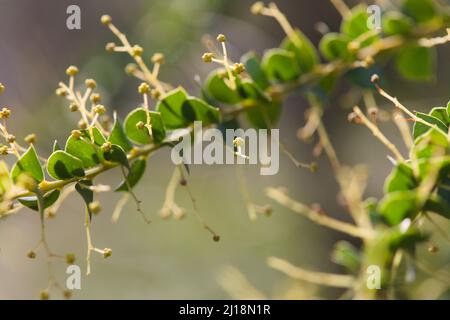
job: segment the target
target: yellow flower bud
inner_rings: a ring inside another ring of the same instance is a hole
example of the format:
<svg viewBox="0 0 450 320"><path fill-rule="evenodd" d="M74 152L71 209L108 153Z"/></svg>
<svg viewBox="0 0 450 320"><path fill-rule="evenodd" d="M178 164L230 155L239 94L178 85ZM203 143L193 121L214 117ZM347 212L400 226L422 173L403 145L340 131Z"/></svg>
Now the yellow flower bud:
<svg viewBox="0 0 450 320"><path fill-rule="evenodd" d="M95 80L93 79L86 79L85 82L86 87L91 88L89 89L94 89L97 85Z"/></svg>
<svg viewBox="0 0 450 320"><path fill-rule="evenodd" d="M70 66L66 69L66 74L70 76L75 76L79 71L77 67L72 65Z"/></svg>
<svg viewBox="0 0 450 320"><path fill-rule="evenodd" d="M102 105L97 105L95 106L94 106L92 110L93 110L93 112L100 115L106 112L106 108Z"/></svg>
<svg viewBox="0 0 450 320"><path fill-rule="evenodd" d="M164 54L160 53L155 53L151 58L151 62L155 64L156 63L163 64L165 62L165 58Z"/></svg>
<svg viewBox="0 0 450 320"><path fill-rule="evenodd" d="M69 106L69 110L72 112L75 112L79 110L79 108L77 104L73 103L72 102Z"/></svg>
<svg viewBox="0 0 450 320"><path fill-rule="evenodd" d="M0 94L4 92L5 91L5 87L1 82L0 84Z"/></svg>
<svg viewBox="0 0 450 320"><path fill-rule="evenodd" d="M107 52L114 52L116 45L114 42L110 42L106 44L105 48Z"/></svg>
<svg viewBox="0 0 450 320"><path fill-rule="evenodd" d="M98 214L101 210L101 206L99 202L98 201L95 201L90 203L89 204L88 206L90 211L91 212L94 214Z"/></svg>
<svg viewBox="0 0 450 320"><path fill-rule="evenodd" d="M35 252L31 250L32 251L30 251L27 253L27 257L31 259L35 259L36 258L36 254Z"/></svg>
<svg viewBox="0 0 450 320"><path fill-rule="evenodd" d="M74 254L73 253L70 253L66 254L66 263L70 265L74 263L76 259Z"/></svg>
<svg viewBox="0 0 450 320"><path fill-rule="evenodd" d="M112 250L110 248L106 248L103 250L103 254L104 258L107 258L111 256L112 254Z"/></svg>
<svg viewBox="0 0 450 320"><path fill-rule="evenodd" d="M213 54L211 53L204 53L202 56L202 60L207 63L208 63L212 62L213 56Z"/></svg>
<svg viewBox="0 0 450 320"><path fill-rule="evenodd" d="M105 14L101 16L101 23L105 25L109 25L112 21L112 19L110 15Z"/></svg>
<svg viewBox="0 0 450 320"><path fill-rule="evenodd" d="M37 135L33 133L28 135L27 135L24 140L29 144L31 144L35 143L37 138L36 136Z"/></svg>
<svg viewBox="0 0 450 320"><path fill-rule="evenodd" d="M154 99L158 99L161 95L160 91L156 89L152 89L150 95L151 93L151 97Z"/></svg>
<svg viewBox="0 0 450 320"><path fill-rule="evenodd" d="M11 112L9 108L8 107L4 107L0 112L0 119L6 119L10 117Z"/></svg>
<svg viewBox="0 0 450 320"><path fill-rule="evenodd" d="M145 94L149 92L150 88L148 84L144 82L140 84L138 88L138 92L141 94Z"/></svg>
<svg viewBox="0 0 450 320"><path fill-rule="evenodd" d="M225 35L221 34L219 34L216 39L217 39L217 41L221 42L225 42L226 40L226 39Z"/></svg>
<svg viewBox="0 0 450 320"><path fill-rule="evenodd" d="M132 63L129 63L125 68L125 72L130 75L134 73L137 69L137 68L136 64Z"/></svg>
<svg viewBox="0 0 450 320"><path fill-rule="evenodd" d="M88 125L84 119L80 119L78 123L78 127L83 130L87 128Z"/></svg>
<svg viewBox="0 0 450 320"><path fill-rule="evenodd" d="M72 130L71 135L74 139L78 139L82 136L82 132L78 130Z"/></svg>
<svg viewBox="0 0 450 320"><path fill-rule="evenodd" d="M46 290L42 290L44 291L41 291L39 295L41 301L42 300L48 300L50 297L49 292Z"/></svg>
<svg viewBox="0 0 450 320"><path fill-rule="evenodd" d="M143 48L142 47L138 45L134 45L132 48L132 54L134 57L139 56L141 56L143 52Z"/></svg>

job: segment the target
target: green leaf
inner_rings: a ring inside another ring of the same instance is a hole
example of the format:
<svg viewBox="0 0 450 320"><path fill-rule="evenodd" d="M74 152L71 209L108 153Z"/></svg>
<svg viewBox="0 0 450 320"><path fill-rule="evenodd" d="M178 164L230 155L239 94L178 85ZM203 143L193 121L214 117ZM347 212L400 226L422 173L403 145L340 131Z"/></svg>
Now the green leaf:
<svg viewBox="0 0 450 320"><path fill-rule="evenodd" d="M261 66L261 62L259 57L253 52L248 52L241 58L241 62L245 65L246 72L249 74L252 79L261 89L265 89L269 86L269 82Z"/></svg>
<svg viewBox="0 0 450 320"><path fill-rule="evenodd" d="M283 49L279 49L275 48L266 51L263 58L262 63L262 67L269 80L274 81L279 81L284 82L291 81L299 77L301 73L301 71L295 58L295 55L291 52Z"/></svg>
<svg viewBox="0 0 450 320"><path fill-rule="evenodd" d="M380 202L378 208L381 216L391 225L397 225L402 222L406 218L413 218L420 208L418 208L418 198L416 192L410 191L395 191L387 194Z"/></svg>
<svg viewBox="0 0 450 320"><path fill-rule="evenodd" d="M447 114L450 118L450 100L447 104L446 110L447 112Z"/></svg>
<svg viewBox="0 0 450 320"><path fill-rule="evenodd" d="M114 113L114 125L110 135L108 139L108 141L112 143L120 146L127 152L131 150L132 149L132 145L124 131L124 130L120 121L118 118L116 113Z"/></svg>
<svg viewBox="0 0 450 320"><path fill-rule="evenodd" d="M281 104L273 102L267 102L259 101L255 107L249 109L246 113L247 120L251 123L251 125L259 129L269 129L273 127L277 122L281 113Z"/></svg>
<svg viewBox="0 0 450 320"><path fill-rule="evenodd" d="M320 40L319 47L320 51L325 58L330 61L334 60L338 58L343 58L350 53L347 49L350 39L345 35L337 33L328 33Z"/></svg>
<svg viewBox="0 0 450 320"><path fill-rule="evenodd" d="M174 129L186 127L191 122L190 118L194 112L189 107L185 107L185 102L187 99L187 93L183 88L179 87L169 92L158 102L156 106L156 110L161 113L161 116L166 127L170 129Z"/></svg>
<svg viewBox="0 0 450 320"><path fill-rule="evenodd" d="M98 128L94 127L93 126L92 131L94 139L94 143L98 146L102 146L106 141L106 139L104 135L100 132ZM87 139L88 138L90 141L90 135L89 130L84 130L82 131L85 135Z"/></svg>
<svg viewBox="0 0 450 320"><path fill-rule="evenodd" d="M397 70L401 76L408 80L413 81L428 81L432 79L434 73L436 56L435 48L430 48L415 46L411 47L405 47L401 49L395 58L395 65Z"/></svg>
<svg viewBox="0 0 450 320"><path fill-rule="evenodd" d="M408 250L413 250L415 245L428 239L428 236L424 234L418 230L414 228L410 228L405 232L397 230L393 231L389 236L389 248L393 253L397 250L402 248Z"/></svg>
<svg viewBox="0 0 450 320"><path fill-rule="evenodd" d="M394 35L398 34L403 35L409 33L414 25L414 21L410 18L406 16L401 13L394 11L385 14L382 19L382 25L384 33L388 35Z"/></svg>
<svg viewBox="0 0 450 320"><path fill-rule="evenodd" d="M80 138L76 138L72 136L69 137L66 143L65 150L66 152L82 161L84 168L89 168L93 167L102 162L102 158L99 146L102 140L98 135L98 141L93 144L90 139L88 132L84 130ZM94 131L94 142L96 135Z"/></svg>
<svg viewBox="0 0 450 320"><path fill-rule="evenodd" d="M104 159L108 161L118 163L127 168L130 169L130 166L127 158L127 154L125 152L120 146L116 145L112 145L110 151L106 152L103 153Z"/></svg>
<svg viewBox="0 0 450 320"><path fill-rule="evenodd" d="M60 193L60 190L56 189L51 191L50 191L43 196L44 209L48 208L49 207L55 203L59 197ZM30 196L28 197L23 197L18 199L19 202L23 205L35 211L39 211L38 202L37 196Z"/></svg>
<svg viewBox="0 0 450 320"><path fill-rule="evenodd" d="M31 145L24 154L23 153L11 170L11 177L15 182L19 175L23 173L27 174L33 178L38 182L44 181L44 174L35 149L33 145Z"/></svg>
<svg viewBox="0 0 450 320"><path fill-rule="evenodd" d="M183 112L186 112L186 110L192 110L193 114L189 116L185 114L186 118L190 118L192 123L194 120L202 121L203 125L206 125L220 122L220 114L219 109L212 106L200 99L195 97L188 97L188 99L184 102L183 107Z"/></svg>
<svg viewBox="0 0 450 320"><path fill-rule="evenodd" d="M346 241L338 241L335 245L331 257L332 261L335 263L345 267L348 270L353 273L357 273L360 269L361 259L360 254L354 246L350 243Z"/></svg>
<svg viewBox="0 0 450 320"><path fill-rule="evenodd" d="M442 134L440 130L431 129L417 138L413 147L410 152L412 153L416 159L421 159L423 158L427 159L433 157L437 154L442 154L442 150L443 151L448 154L449 143L446 137L446 134Z"/></svg>
<svg viewBox="0 0 450 320"><path fill-rule="evenodd" d="M296 29L294 33L284 39L280 46L282 48L294 53L297 62L300 69L301 73L306 73L312 71L314 67L318 64L319 60L318 54L315 47L311 42L300 30Z"/></svg>
<svg viewBox="0 0 450 320"><path fill-rule="evenodd" d="M233 90L225 83L224 78L229 78L223 68L221 69L217 69L212 71L208 76L205 83L205 87L210 96L216 100L223 103L230 104L236 104L240 102L240 98L237 92Z"/></svg>
<svg viewBox="0 0 450 320"><path fill-rule="evenodd" d="M414 189L417 185L414 176L412 168L408 165L404 163L399 163L392 171L390 175L386 179L384 188L386 193L397 191L405 191Z"/></svg>
<svg viewBox="0 0 450 320"><path fill-rule="evenodd" d="M372 32L372 30L368 27L367 22L369 18L366 5L358 5L351 10L351 15L346 16L343 20L341 26L341 32L346 35L353 39L357 38L368 32ZM373 43L378 39L378 35L374 35L369 37L360 44L361 48L365 47Z"/></svg>
<svg viewBox="0 0 450 320"><path fill-rule="evenodd" d="M127 179L128 183L124 180L115 191L129 191L128 188L128 184L130 188L132 188L139 182L143 175L145 171L146 167L146 160L144 159L139 159L132 163L132 164L129 172L126 179Z"/></svg>
<svg viewBox="0 0 450 320"><path fill-rule="evenodd" d="M450 207L448 202L444 199L437 195L434 195L428 199L424 207L424 210L427 211L433 212L442 216L448 219L450 219Z"/></svg>
<svg viewBox="0 0 450 320"><path fill-rule="evenodd" d="M66 180L70 179L74 177L81 177L85 175L83 164L81 160L66 152L61 150L59 150L51 154L48 160L47 165L47 170L50 176L55 179Z"/></svg>
<svg viewBox="0 0 450 320"><path fill-rule="evenodd" d="M152 128L153 139L149 134L148 129L145 127L142 129L137 128L137 123L142 121L145 124L147 121L147 111L143 108L137 108L130 112L127 116L124 123L124 129L126 134L129 139L136 143L141 144L149 144L153 141L157 143L161 142L165 139L166 135L165 127L159 112L150 111L150 121Z"/></svg>
<svg viewBox="0 0 450 320"><path fill-rule="evenodd" d="M201 121L205 124L220 122L220 114L218 109L211 106L209 104L198 98L187 96L185 90L180 87L167 93L157 104L156 108L161 114L162 119L167 128L172 129L184 128L196 120Z"/></svg>
<svg viewBox="0 0 450 320"><path fill-rule="evenodd" d="M447 113L447 109L442 107L436 107L432 109L431 110L429 114L434 117L440 120L448 127L450 123L450 117Z"/></svg>
<svg viewBox="0 0 450 320"><path fill-rule="evenodd" d="M447 126L441 120L434 116L419 112L418 113L417 111L416 116L424 120L432 125L436 125L439 129L446 133L448 130ZM413 135L414 139L416 139L420 136L426 133L433 128L431 128L431 127L419 122L415 122L414 124L413 131Z"/></svg>
<svg viewBox="0 0 450 320"><path fill-rule="evenodd" d="M434 18L437 13L437 9L434 4L432 0L405 0L402 9L404 13L411 17L417 22L421 23L426 22Z"/></svg>
<svg viewBox="0 0 450 320"><path fill-rule="evenodd" d="M78 192L83 199L86 205L86 208L89 214L89 218L91 219L92 217L92 213L89 207L89 204L93 202L94 198L94 193L89 187L93 185L92 181L85 179L87 180L82 180L76 183L75 188L77 192Z"/></svg>

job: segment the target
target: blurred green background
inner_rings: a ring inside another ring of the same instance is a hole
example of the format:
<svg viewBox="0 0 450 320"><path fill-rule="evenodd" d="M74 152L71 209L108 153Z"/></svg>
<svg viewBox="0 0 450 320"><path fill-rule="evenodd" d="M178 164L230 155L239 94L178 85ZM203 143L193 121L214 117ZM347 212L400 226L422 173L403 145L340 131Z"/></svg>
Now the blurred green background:
<svg viewBox="0 0 450 320"><path fill-rule="evenodd" d="M252 285L268 298L337 298L342 292L294 282L266 265L266 258L274 254L304 268L327 272L343 272L328 259L334 243L346 237L317 226L265 198L263 191L266 186L284 186L290 189L290 195L306 204L320 203L327 213L341 219L349 219L336 199L337 185L327 162L323 157L318 160L321 169L315 174L297 168L281 153L280 172L275 176L260 176L257 166L244 166L253 201L259 204L271 203L275 207L271 217L261 216L255 223L249 220L233 166L192 166L189 181L201 214L208 224L220 234L222 240L216 244L202 228L192 211L192 205L186 192L179 188L176 201L188 210L185 220L162 221L158 215L173 168L168 151L164 149L150 158L145 178L135 190L143 202L143 210L152 217L153 223L147 226L135 210L132 201L128 204L117 225L110 222L112 211L119 196L112 193L99 195L104 210L94 218L92 228L94 245L113 248L113 256L108 261L94 254L92 276L82 278L82 290L74 292L74 299L220 299L230 297L219 280L231 283L238 278L224 278L224 267L233 266L246 276ZM42 154L49 154L54 138L62 141L79 120L67 111L67 102L53 94L58 82L65 79L64 71L70 63L81 69L79 79L91 77L97 80L106 106L123 116L141 102L136 90L139 81L126 75L122 70L131 59L124 54L107 54L104 49L105 43L117 40L98 20L104 12L112 15L114 23L127 34L131 42L141 44L147 57L156 52L164 52L167 61L161 72L161 79L175 85L182 84L192 94L199 94L194 76L204 79L212 68L199 59L205 50L201 40L204 35L227 34L231 58L237 61L243 53L253 49L261 54L265 48L276 47L284 35L276 22L269 18L252 16L248 10L253 1L232 0L98 1L66 1L0 0L0 80L8 88L0 100L0 106L9 105L14 113L8 129L21 139L30 131L38 134L37 147ZM39 291L47 286L47 272L43 254L33 261L26 257L26 252L34 247L39 238L39 219L36 213L24 209L20 214L0 221L0 299L36 298ZM325 114L325 123L342 162L352 165L366 163L371 174L366 196L381 196L383 182L391 167L386 157L387 152L365 128L348 125L346 118L350 106L339 102L347 87L344 83ZM435 81L425 84L405 83L387 68L385 74L388 89L413 110L426 110L448 102L450 90L450 49L448 45L439 49L439 64ZM59 253L74 252L84 273L85 240L83 203L74 194L63 206L56 218L47 222L47 234L52 251ZM281 1L275 1L293 24L302 30L317 44L321 36L314 26L319 21L325 21L331 30L338 30L340 17L329 1ZM296 131L303 123L307 104L302 97L292 97L286 102L280 124L281 138L299 160L311 162L313 145L302 143L295 138ZM67 30L66 25L66 7L75 3L81 7L82 30ZM446 250L429 258L436 268L450 262L450 253ZM120 179L119 171L101 176L97 182L115 185ZM393 125L385 124L382 129L400 146L402 142ZM58 262L56 269L60 282L65 283L65 265ZM391 110L391 106L379 99L381 108Z"/></svg>

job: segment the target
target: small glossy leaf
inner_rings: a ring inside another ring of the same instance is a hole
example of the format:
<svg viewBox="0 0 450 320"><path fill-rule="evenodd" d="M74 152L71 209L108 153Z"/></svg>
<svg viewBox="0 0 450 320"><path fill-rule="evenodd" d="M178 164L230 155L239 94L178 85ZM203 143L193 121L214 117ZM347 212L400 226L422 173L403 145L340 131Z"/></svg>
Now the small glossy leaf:
<svg viewBox="0 0 450 320"><path fill-rule="evenodd" d="M299 77L301 73L300 69L293 53L289 51L281 49L271 49L266 51L263 58L262 63L262 67L269 80L282 82L291 81Z"/></svg>
<svg viewBox="0 0 450 320"><path fill-rule="evenodd" d="M418 208L418 198L416 193L412 191L398 191L389 193L383 198L379 204L379 211L381 216L391 225L397 225L401 222L406 218L413 218L420 208Z"/></svg>
<svg viewBox="0 0 450 320"><path fill-rule="evenodd" d="M432 79L434 73L436 56L435 48L431 48L421 47L416 46L414 47L405 47L401 49L395 58L395 65L398 72L406 79L412 81L428 81Z"/></svg>
<svg viewBox="0 0 450 320"><path fill-rule="evenodd" d="M187 99L187 93L183 88L179 87L169 92L158 102L156 106L156 110L161 113L161 116L166 127L170 129L175 129L185 127L192 121L185 116L192 110L185 110L184 103Z"/></svg>
<svg viewBox="0 0 450 320"><path fill-rule="evenodd" d="M437 117L419 112L418 113L417 111L416 116L426 121L426 122L436 126L445 133L448 131L447 125L439 119ZM431 127L419 122L415 122L414 124L413 131L413 135L414 139L415 139L432 129Z"/></svg>
<svg viewBox="0 0 450 320"><path fill-rule="evenodd" d="M326 59L330 61L334 60L338 58L343 58L347 55L349 55L347 48L350 38L346 35L335 33L327 33L321 40L319 44L319 48L322 54Z"/></svg>
<svg viewBox="0 0 450 320"><path fill-rule="evenodd" d="M443 151L448 153L449 143L447 139L446 140L446 135L441 133L443 131L439 130L431 129L417 138L413 147L411 151L416 159L427 159L432 157L438 154L442 154L442 150Z"/></svg>
<svg viewBox="0 0 450 320"><path fill-rule="evenodd" d="M165 127L159 112L150 111L150 121L152 128L153 140L149 133L147 128L145 127L142 129L136 127L137 123L141 121L146 124L147 120L147 113L145 109L141 108L137 108L130 112L126 118L124 124L124 129L126 134L129 139L136 143L141 144L148 144L154 141L158 143L162 142L166 136L166 132Z"/></svg>
<svg viewBox="0 0 450 320"><path fill-rule="evenodd" d="M186 113L186 110L191 110L189 111L194 113L189 115L185 114L186 119L191 119L191 122L196 121L202 121L203 125L206 125L214 123L218 123L220 120L220 114L219 109L212 106L200 99L195 97L188 97L188 99L184 102L183 107L183 112Z"/></svg>
<svg viewBox="0 0 450 320"><path fill-rule="evenodd" d="M428 199L424 207L424 210L427 211L433 212L442 216L448 219L450 219L450 206L448 202L444 199L437 195L434 195Z"/></svg>
<svg viewBox="0 0 450 320"><path fill-rule="evenodd" d="M245 65L246 72L249 74L252 79L261 89L265 89L269 86L269 82L261 66L261 62L259 57L253 52L249 52L241 58L241 62Z"/></svg>
<svg viewBox="0 0 450 320"><path fill-rule="evenodd" d="M405 0L402 9L404 13L411 17L417 22L421 23L426 22L434 18L437 14L437 10L432 0Z"/></svg>
<svg viewBox="0 0 450 320"><path fill-rule="evenodd" d="M397 191L404 191L411 190L418 186L415 180L412 168L408 165L404 163L399 163L392 171L390 175L387 178L385 184L385 193Z"/></svg>
<svg viewBox="0 0 450 320"><path fill-rule="evenodd" d="M240 101L240 97L236 91L231 89L225 82L224 79L228 77L224 69L216 69L211 72L208 76L205 83L205 87L210 96L216 100L228 104L236 104Z"/></svg>
<svg viewBox="0 0 450 320"><path fill-rule="evenodd" d="M383 31L388 35L394 35L398 34L403 35L409 33L414 25L414 21L409 17L395 11L386 13L383 17L382 21Z"/></svg>
<svg viewBox="0 0 450 320"><path fill-rule="evenodd" d="M341 32L346 35L350 37L351 39L355 39L367 33L372 31L368 26L369 15L368 14L366 5L358 5L351 10L351 15L346 16L343 20L341 26ZM365 47L373 43L378 39L378 35L370 36L360 44L360 47Z"/></svg>
<svg viewBox="0 0 450 320"><path fill-rule="evenodd" d="M77 138L70 136L66 142L65 151L71 155L81 160L84 168L89 168L93 167L102 162L102 158L99 146L96 141L94 145L91 141L89 135L86 131L82 131L83 137ZM99 144L102 139L98 136L99 140L98 141ZM94 137L96 136L94 132Z"/></svg>
<svg viewBox="0 0 450 320"><path fill-rule="evenodd" d="M132 145L124 131L124 130L120 121L117 117L117 115L115 112L114 117L114 125L110 135L108 139L108 141L112 143L120 146L127 152L131 150L132 146Z"/></svg>
<svg viewBox="0 0 450 320"><path fill-rule="evenodd" d="M32 177L38 182L44 181L44 175L43 170L39 161L36 151L32 145L31 145L25 153L21 155L21 156L18 160L13 167L11 171L11 177L15 182L20 174L25 173Z"/></svg>
<svg viewBox="0 0 450 320"><path fill-rule="evenodd" d="M55 203L59 197L60 193L60 190L56 189L49 192L43 196L44 209L48 208L49 207ZM27 197L23 197L18 199L19 202L23 205L35 211L39 211L38 205L38 201L37 196L31 196Z"/></svg>
<svg viewBox="0 0 450 320"><path fill-rule="evenodd" d="M70 179L74 177L81 177L85 175L85 172L83 168L83 164L81 160L66 152L61 150L59 150L51 154L48 160L47 165L47 170L49 174L52 178L57 179L65 180Z"/></svg>
<svg viewBox="0 0 450 320"><path fill-rule="evenodd" d="M297 62L301 73L304 73L312 71L319 61L318 53L317 53L316 49L311 42L301 31L297 29L294 33L284 39L280 46L282 48L294 53Z"/></svg>
<svg viewBox="0 0 450 320"><path fill-rule="evenodd" d="M146 160L144 159L139 159L135 161L134 161L131 166L130 171L127 176L127 181L129 182L123 181L115 191L128 191L128 187L133 188L140 180L145 172L146 166Z"/></svg>
<svg viewBox="0 0 450 320"><path fill-rule="evenodd" d="M94 197L94 193L90 188L93 184L91 180L82 180L78 182L77 182L75 186L76 191L78 192L83 199L86 205L89 215L90 220L92 216L92 213L89 207L89 204L93 202Z"/></svg>
<svg viewBox="0 0 450 320"><path fill-rule="evenodd" d="M413 228L409 228L406 232L402 232L398 230L393 231L389 236L389 249L393 252L399 249L413 250L414 246L418 243L422 242L428 239L428 235L424 234L417 229Z"/></svg>
<svg viewBox="0 0 450 320"><path fill-rule="evenodd" d="M123 149L120 146L116 145L112 145L110 151L104 153L103 155L105 160L118 163L125 167L129 169L130 167L127 157L127 155Z"/></svg>
<svg viewBox="0 0 450 320"><path fill-rule="evenodd" d="M251 125L257 128L262 129L269 129L273 127L277 122L281 113L281 106L279 103L271 102L267 102L259 101L255 107L249 109L246 113L247 120L251 123Z"/></svg>

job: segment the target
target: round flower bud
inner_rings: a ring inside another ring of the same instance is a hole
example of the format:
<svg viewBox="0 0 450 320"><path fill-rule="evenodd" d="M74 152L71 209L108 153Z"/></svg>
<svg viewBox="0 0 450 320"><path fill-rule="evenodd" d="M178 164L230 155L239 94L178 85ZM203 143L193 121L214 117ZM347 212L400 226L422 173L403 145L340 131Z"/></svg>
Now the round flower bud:
<svg viewBox="0 0 450 320"><path fill-rule="evenodd" d="M61 96L63 97L67 95L67 93L66 89L62 88L57 88L55 92L57 94L55 95Z"/></svg>
<svg viewBox="0 0 450 320"><path fill-rule="evenodd" d="M16 137L14 135L10 134L6 136L6 139L8 143L14 143L16 141Z"/></svg>
<svg viewBox="0 0 450 320"><path fill-rule="evenodd" d="M91 212L94 214L98 214L101 210L101 206L99 202L98 201L95 201L90 203L89 204L88 206L90 211Z"/></svg>
<svg viewBox="0 0 450 320"><path fill-rule="evenodd" d="M211 53L204 53L202 56L202 60L207 63L208 63L212 62L213 56L213 54Z"/></svg>
<svg viewBox="0 0 450 320"><path fill-rule="evenodd" d="M317 172L318 168L318 164L316 162L312 162L310 165L310 171L313 173Z"/></svg>
<svg viewBox="0 0 450 320"><path fill-rule="evenodd" d="M160 91L156 89L152 89L150 93L152 98L154 99L158 99L161 95Z"/></svg>
<svg viewBox="0 0 450 320"><path fill-rule="evenodd" d="M5 88L5 87L1 82L0 84L0 94L4 92Z"/></svg>
<svg viewBox="0 0 450 320"><path fill-rule="evenodd" d="M151 62L155 64L157 63L162 64L166 61L165 60L164 54L160 53L155 53L151 58Z"/></svg>
<svg viewBox="0 0 450 320"><path fill-rule="evenodd" d="M64 290L63 293L64 298L66 299L70 299L72 296L72 292L69 290Z"/></svg>
<svg viewBox="0 0 450 320"><path fill-rule="evenodd" d="M136 64L132 63L129 63L125 68L125 72L130 75L134 73L137 69L137 68Z"/></svg>
<svg viewBox="0 0 450 320"><path fill-rule="evenodd" d="M112 53L110 52L114 52L116 45L114 42L110 42L105 45L105 49L106 51Z"/></svg>
<svg viewBox="0 0 450 320"><path fill-rule="evenodd" d="M31 250L32 251L30 251L27 253L27 257L31 259L35 259L36 258L36 254L35 252Z"/></svg>
<svg viewBox="0 0 450 320"><path fill-rule="evenodd" d="M21 173L23 174L20 174L16 183L18 186L30 191L31 191L35 190L36 186L36 181L29 175L25 173Z"/></svg>
<svg viewBox="0 0 450 320"><path fill-rule="evenodd" d="M49 292L46 290L42 290L39 295L40 300L48 300L50 297Z"/></svg>
<svg viewBox="0 0 450 320"><path fill-rule="evenodd" d="M70 76L75 76L79 71L77 67L72 65L70 66L66 69L66 74Z"/></svg>
<svg viewBox="0 0 450 320"><path fill-rule="evenodd" d="M73 253L70 253L66 254L66 263L70 265L74 263L76 259L74 254Z"/></svg>
<svg viewBox="0 0 450 320"><path fill-rule="evenodd" d="M355 112L351 112L347 117L347 120L351 123L359 124L361 123L361 119Z"/></svg>
<svg viewBox="0 0 450 320"><path fill-rule="evenodd" d="M145 128L145 123L142 121L140 121L136 123L136 128L141 130Z"/></svg>
<svg viewBox="0 0 450 320"><path fill-rule="evenodd" d="M0 119L6 119L10 117L11 112L9 108L5 107L0 111Z"/></svg>
<svg viewBox="0 0 450 320"><path fill-rule="evenodd" d="M141 56L143 52L143 48L142 47L138 45L134 45L132 48L132 54L134 57L139 56Z"/></svg>
<svg viewBox="0 0 450 320"><path fill-rule="evenodd" d="M36 134L32 133L32 134L27 135L24 140L29 144L31 144L35 143L37 138L36 139Z"/></svg>
<svg viewBox="0 0 450 320"><path fill-rule="evenodd" d="M112 19L110 15L104 14L106 15L102 15L101 18L101 23L105 25L109 25L112 21Z"/></svg>
<svg viewBox="0 0 450 320"><path fill-rule="evenodd" d="M252 14L257 15L261 14L264 9L265 9L264 3L261 1L257 1L251 6L250 10Z"/></svg>
<svg viewBox="0 0 450 320"><path fill-rule="evenodd" d="M73 103L72 102L69 106L69 110L72 112L75 112L79 110L79 108L77 104Z"/></svg>
<svg viewBox="0 0 450 320"><path fill-rule="evenodd" d="M221 42L225 42L226 40L226 39L225 35L221 34L219 34L216 39L217 39L217 41Z"/></svg>
<svg viewBox="0 0 450 320"><path fill-rule="evenodd" d="M93 79L86 79L85 82L86 87L91 88L89 89L94 89L97 85L95 80Z"/></svg>
<svg viewBox="0 0 450 320"><path fill-rule="evenodd" d="M72 136L74 139L78 139L82 136L82 132L78 130L72 130L71 134L71 138Z"/></svg>
<svg viewBox="0 0 450 320"><path fill-rule="evenodd" d="M1 146L0 147L0 155L8 155L9 153L9 148L7 146L3 145Z"/></svg>
<svg viewBox="0 0 450 320"><path fill-rule="evenodd" d="M100 102L101 101L101 97L100 94L96 93L92 93L94 94L91 94L90 98L91 102L96 104Z"/></svg>
<svg viewBox="0 0 450 320"><path fill-rule="evenodd" d="M100 115L106 112L106 108L102 105L97 105L93 107L93 112Z"/></svg>
<svg viewBox="0 0 450 320"><path fill-rule="evenodd" d="M236 137L233 141L233 145L236 147L240 147L244 145L245 142L243 138L239 137Z"/></svg>
<svg viewBox="0 0 450 320"><path fill-rule="evenodd" d="M144 82L140 84L138 88L138 92L141 94L145 94L149 92L150 88L148 84Z"/></svg>
<svg viewBox="0 0 450 320"><path fill-rule="evenodd" d="M110 248L106 248L103 250L103 254L104 258L107 258L111 256L112 254L112 250Z"/></svg>
<svg viewBox="0 0 450 320"><path fill-rule="evenodd" d="M88 125L84 119L80 119L78 123L78 127L83 130L84 130L85 128L86 130Z"/></svg>
<svg viewBox="0 0 450 320"><path fill-rule="evenodd" d="M239 74L245 71L245 67L244 64L240 63L235 63L233 66L233 71L237 74Z"/></svg>
<svg viewBox="0 0 450 320"><path fill-rule="evenodd" d="M220 240L220 236L218 235L214 235L213 237L213 241L218 242Z"/></svg>
<svg viewBox="0 0 450 320"><path fill-rule="evenodd" d="M371 82L374 83L378 83L379 79L379 76L377 74L373 74L371 78Z"/></svg>
<svg viewBox="0 0 450 320"><path fill-rule="evenodd" d="M101 149L103 152L107 152L111 151L112 146L111 142L107 141L108 142L103 143L101 147Z"/></svg>

